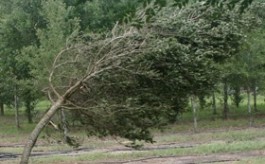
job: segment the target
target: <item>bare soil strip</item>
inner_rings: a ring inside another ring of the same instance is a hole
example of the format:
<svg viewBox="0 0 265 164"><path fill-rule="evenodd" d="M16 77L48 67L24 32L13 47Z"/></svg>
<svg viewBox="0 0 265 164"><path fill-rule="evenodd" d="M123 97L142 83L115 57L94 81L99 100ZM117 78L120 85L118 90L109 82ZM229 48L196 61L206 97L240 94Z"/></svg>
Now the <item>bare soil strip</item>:
<svg viewBox="0 0 265 164"><path fill-rule="evenodd" d="M122 164L201 164L205 163L210 164L208 163L227 162L232 162L239 161L246 158L255 157L264 157L265 153L265 151L252 151L248 152L244 152L227 154L220 154L208 155L188 156L175 156L155 157L151 157L134 160L109 162L100 162L98 163L107 164L113 163Z"/></svg>
<svg viewBox="0 0 265 164"><path fill-rule="evenodd" d="M86 153L96 149L88 148L80 148L73 150L57 151L43 152L39 152L33 151L31 156L34 157L38 157L42 156L43 157L47 157L53 155L74 155ZM204 143L196 144L183 144L169 143L171 144L166 144L162 145L152 146L141 148L140 151L146 151L158 149L165 149L184 148L189 148L197 146L202 144ZM130 148L123 147L121 148L115 148L99 149L99 151L109 153L121 153L128 152L137 151L137 150ZM21 154L17 154L4 152L0 152L0 161L14 159L14 158L18 158ZM22 147L22 145L6 145L4 146L0 146L1 147L8 147L13 148Z"/></svg>
<svg viewBox="0 0 265 164"><path fill-rule="evenodd" d="M33 152L31 155L31 157L47 157L55 155L75 155L85 153L87 153L93 150L94 149L88 148L78 148L80 149L72 150L58 151L42 152ZM11 160L17 158L18 158L22 155L21 154L9 153L4 152L0 152L0 161Z"/></svg>
<svg viewBox="0 0 265 164"><path fill-rule="evenodd" d="M107 163L132 164L159 164L163 163L168 164L172 163L177 164L187 164L208 163L225 162L240 161L241 159L260 156L260 157L265 156L265 150L256 150L254 151L244 152L232 153L228 154L228 153L208 155L186 156L175 156L155 157L151 157L134 160L124 161L116 161L110 162L112 161L104 162L106 161L98 162L103 164ZM33 152L31 156L36 158L41 157L47 157L55 155L67 155L74 156L91 152L98 151L96 152L115 153L129 153L133 152L138 151L133 149L129 148L119 147L115 147L103 149L99 149L89 148L84 147L79 149L71 150L60 151L40 152ZM187 148L195 147L199 145L206 144L208 143L196 143L190 144L182 143L184 144L172 143L167 144L157 145L153 145L140 149L139 151L148 151L152 150L161 149ZM18 158L22 155L20 154L10 153L4 152L0 152L0 161L4 161L11 160ZM21 145L11 145L15 148Z"/></svg>
<svg viewBox="0 0 265 164"><path fill-rule="evenodd" d="M0 153L0 160L6 160L16 158L19 156L17 154L9 153Z"/></svg>

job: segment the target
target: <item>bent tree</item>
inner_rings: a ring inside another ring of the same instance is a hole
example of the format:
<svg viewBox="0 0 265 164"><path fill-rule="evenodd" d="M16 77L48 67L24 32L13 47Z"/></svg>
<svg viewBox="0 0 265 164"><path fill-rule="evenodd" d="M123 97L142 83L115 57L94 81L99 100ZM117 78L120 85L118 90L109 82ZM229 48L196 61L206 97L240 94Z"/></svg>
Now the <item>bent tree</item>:
<svg viewBox="0 0 265 164"><path fill-rule="evenodd" d="M130 58L137 56L145 45L144 43L145 39L135 28L125 26L115 26L111 32L106 37L100 34L98 35L95 34L78 37L80 33L79 19L75 18L70 18L66 19L72 8L67 8L63 2L64 1L44 1L42 5L41 15L47 24L46 28L37 29L37 35L39 40L40 46L29 46L22 49L23 54L27 54L28 56L29 62L33 64L33 71L32 73L38 81L37 86L43 88L47 82L48 86L45 90L49 96L52 106L42 118L31 133L22 155L21 162L23 164L28 162L31 151L35 144L40 133L45 126L56 112L63 106L77 109L81 107L72 102L71 98L77 93L84 92L84 88L87 88L87 84L91 84L94 78L99 78L102 73L119 69L130 70L125 68L121 65L126 61L132 60Z"/></svg>
<svg viewBox="0 0 265 164"><path fill-rule="evenodd" d="M103 73L111 70L120 69L124 60L128 60L140 53L141 47L144 47L144 38L135 39L139 33L133 28L128 28L117 33L115 32L120 31L122 29L114 29L111 37L101 40L101 39L93 41L93 43L85 44L79 44L67 47L56 55L49 77L49 91L48 89L50 99L53 103L48 112L44 115L30 135L29 139L25 147L21 160L21 164L27 163L32 149L40 133L45 126L56 112L63 106L75 105L69 101L75 93L80 92L86 88L93 78L99 77ZM53 84L56 83L56 86Z"/></svg>
<svg viewBox="0 0 265 164"><path fill-rule="evenodd" d="M141 56L145 50L150 52L148 41L148 37L155 38L158 36L149 35L147 29L138 29L128 26L115 26L111 32L105 36L94 34L78 37L80 33L79 20L68 15L72 11L67 11L63 1L57 1L47 1L41 5L46 8L41 13L46 17L47 27L36 30L40 41L40 47L26 47L23 51L33 54L46 54L41 57L35 56L36 61L34 61L35 65L39 66L39 69L44 68L43 74L39 75L39 79L46 77L47 74L49 78L47 82L49 85L45 90L49 96L52 106L42 118L30 135L28 142L26 143L20 163L24 164L28 163L29 158L31 151L35 144L40 133L52 117L61 107L65 109L79 109L86 112L82 114L89 115L96 110L90 110L99 104L94 101L87 101L87 95L90 96L91 92L95 95L105 94L100 90L93 91L93 87L100 87L97 83L106 79L114 83L111 79L116 77L120 78L120 73L126 72L126 79L130 73L134 75L130 82L141 81L147 86L145 76L149 76L148 80L157 78L156 74L152 71L148 72L149 64L143 65L138 62L133 68L127 63L134 63L135 60L141 60ZM115 127L122 128L120 125L126 123L130 124L129 131L136 131L140 134L128 133L126 137L130 139L137 138L143 139L152 142L152 141L146 129L154 125L151 120L159 119L159 113L149 113L139 99L131 99L126 97L120 105L115 104L111 104L105 107L103 99L103 110L108 110L108 106L116 110L105 114L110 117L114 115L123 119L118 119L118 126L116 121L111 122ZM147 102L157 109L164 107L154 99ZM130 102L135 100L138 108L131 108ZM144 118L145 122L134 122L140 118ZM109 135L115 135L115 131L109 131ZM107 100L111 100L114 96L110 94ZM151 95L142 94L142 99ZM174 55L171 50L165 53ZM142 90L140 88L133 88L134 91ZM127 118L123 116L132 116L132 118ZM96 116L101 114L96 112ZM123 129L124 133L128 129ZM109 92L108 89L103 91ZM49 68L46 72L45 68ZM184 57L187 57L185 52ZM169 39L169 42L173 41ZM109 88L103 85L103 87Z"/></svg>
<svg viewBox="0 0 265 164"><path fill-rule="evenodd" d="M107 37L100 35L85 36L82 38L77 36L79 33L79 20L75 18L71 19L65 19L68 15L71 8L67 9L65 5L62 1L48 1L42 3L42 15L46 20L48 26L44 29L37 29L37 35L40 41L40 47L29 46L22 49L23 53L33 56L34 61L30 61L35 66L35 70L42 70L39 72L32 72L38 80L46 82L50 85L44 90L48 93L52 105L39 122L31 133L27 143L26 143L20 163L23 164L27 163L32 149L34 146L41 131L61 106L74 105L69 99L70 99L72 95L81 91L90 83L92 79L98 77L104 72L120 68L124 60L130 60L130 58L138 55L144 45L145 38L142 38L137 30L133 28L123 26L123 28L116 26ZM42 83L39 83L40 87L44 87ZM48 80L45 78L48 74ZM74 109L78 108L76 105Z"/></svg>

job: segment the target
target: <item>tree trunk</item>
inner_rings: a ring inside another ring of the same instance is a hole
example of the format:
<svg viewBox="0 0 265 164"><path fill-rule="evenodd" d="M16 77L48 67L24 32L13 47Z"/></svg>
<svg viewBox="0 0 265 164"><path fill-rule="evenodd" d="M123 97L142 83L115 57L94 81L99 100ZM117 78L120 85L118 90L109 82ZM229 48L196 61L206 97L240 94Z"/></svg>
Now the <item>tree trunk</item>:
<svg viewBox="0 0 265 164"><path fill-rule="evenodd" d="M17 89L17 85L15 88L14 103L15 111L15 115L16 127L19 128L20 128L19 115L19 107L18 102Z"/></svg>
<svg viewBox="0 0 265 164"><path fill-rule="evenodd" d="M32 117L32 113L33 107L31 101L28 101L28 99L25 103L26 110L26 114L28 119L28 123L32 124L31 123L33 122Z"/></svg>
<svg viewBox="0 0 265 164"><path fill-rule="evenodd" d="M34 129L30 135L28 139L28 141L25 146L23 152L21 159L20 164L28 164L29 157L34 146L36 142L39 135L43 129L54 115L63 104L65 100L66 99L70 97L82 84L82 80L81 80L77 82L66 91L63 96L58 98L58 100L54 103L53 104L47 112L41 119ZM84 80L88 80L88 79L93 76L88 76L83 79Z"/></svg>
<svg viewBox="0 0 265 164"><path fill-rule="evenodd" d="M224 107L223 114L223 118L226 119L228 118L228 109L229 111L228 106L228 85L226 80L225 79L223 88L224 96Z"/></svg>
<svg viewBox="0 0 265 164"><path fill-rule="evenodd" d="M52 117L57 111L63 103L64 102L64 98L60 98L54 103L48 111L42 118L36 126L30 135L29 139L24 148L20 163L21 164L28 164L29 157L31 153L31 151L35 144L39 135L43 129L50 120Z"/></svg>
<svg viewBox="0 0 265 164"><path fill-rule="evenodd" d="M212 95L212 105L213 115L216 115L217 113L216 100L215 94L213 90Z"/></svg>
<svg viewBox="0 0 265 164"><path fill-rule="evenodd" d="M240 91L240 87L238 86L237 85L234 89L235 91L233 95L234 97L234 102L237 108L239 108L240 102L241 102Z"/></svg>
<svg viewBox="0 0 265 164"><path fill-rule="evenodd" d="M254 109L254 111L257 112L258 111L257 106L257 92L256 87L254 84L253 93L253 99L254 103L253 101Z"/></svg>
<svg viewBox="0 0 265 164"><path fill-rule="evenodd" d="M249 86L247 89L247 95L248 99L247 104L248 108L249 120L249 125L251 128L253 121L252 115L251 104L251 91Z"/></svg>
<svg viewBox="0 0 265 164"><path fill-rule="evenodd" d="M4 116L4 105L1 101L0 103L0 115L3 116Z"/></svg>
<svg viewBox="0 0 265 164"><path fill-rule="evenodd" d="M194 128L194 132L197 132L197 112L196 109L197 111L196 107L197 108L195 100L195 96L193 94L191 98L191 103L193 112L193 116Z"/></svg>

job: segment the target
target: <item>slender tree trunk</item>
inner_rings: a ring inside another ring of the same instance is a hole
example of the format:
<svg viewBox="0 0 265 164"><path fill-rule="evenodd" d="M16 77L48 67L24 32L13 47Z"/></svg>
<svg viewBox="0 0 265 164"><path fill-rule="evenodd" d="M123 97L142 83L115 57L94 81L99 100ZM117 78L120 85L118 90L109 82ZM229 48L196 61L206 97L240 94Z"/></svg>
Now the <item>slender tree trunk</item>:
<svg viewBox="0 0 265 164"><path fill-rule="evenodd" d="M28 123L30 123L30 125L33 121L32 117L32 113L33 107L31 101L26 100L28 101L25 102L26 110L26 114L28 119Z"/></svg>
<svg viewBox="0 0 265 164"><path fill-rule="evenodd" d="M15 115L16 127L19 128L20 128L19 115L19 107L18 102L17 89L17 85L15 88L14 103L15 111Z"/></svg>
<svg viewBox="0 0 265 164"><path fill-rule="evenodd" d="M216 100L215 94L213 90L212 95L212 105L213 115L216 115L217 113Z"/></svg>
<svg viewBox="0 0 265 164"><path fill-rule="evenodd" d="M258 111L257 106L257 92L256 87L254 84L253 93L253 99L254 103L253 101L254 109L254 111L257 112Z"/></svg>
<svg viewBox="0 0 265 164"><path fill-rule="evenodd" d="M29 157L31 153L31 151L35 144L40 133L50 120L52 117L58 110L63 103L64 102L64 98L60 98L54 103L48 111L42 118L36 126L30 135L29 139L24 148L24 150L21 159L20 164L28 164Z"/></svg>
<svg viewBox="0 0 265 164"><path fill-rule="evenodd" d="M251 128L253 121L252 115L251 104L251 91L249 86L247 89L247 94L248 100L247 104L248 108L249 120L249 125Z"/></svg>
<svg viewBox="0 0 265 164"><path fill-rule="evenodd" d="M2 116L6 115L4 113L4 105L1 101L0 104L0 115Z"/></svg>
<svg viewBox="0 0 265 164"><path fill-rule="evenodd" d="M237 108L239 108L240 103L241 99L240 94L240 86L236 86L234 89L235 91L233 95L234 97L234 102Z"/></svg>
<svg viewBox="0 0 265 164"><path fill-rule="evenodd" d="M228 118L228 109L229 111L228 106L228 85L226 80L225 79L223 88L224 96L224 107L223 114L223 118L226 119Z"/></svg>
<svg viewBox="0 0 265 164"><path fill-rule="evenodd" d="M195 108L197 108L195 100L195 96L193 94L191 98L191 103L193 112L193 116L194 128L194 132L197 132L197 109Z"/></svg>

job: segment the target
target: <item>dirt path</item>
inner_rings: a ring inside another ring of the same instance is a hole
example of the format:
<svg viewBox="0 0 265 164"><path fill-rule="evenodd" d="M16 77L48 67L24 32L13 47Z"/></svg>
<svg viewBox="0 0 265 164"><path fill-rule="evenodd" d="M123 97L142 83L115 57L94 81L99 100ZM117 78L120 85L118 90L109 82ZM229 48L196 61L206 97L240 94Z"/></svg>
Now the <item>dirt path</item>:
<svg viewBox="0 0 265 164"><path fill-rule="evenodd" d="M80 149L72 150L58 151L42 152L32 152L31 157L47 157L55 155L72 155L70 156L77 155L87 153L93 150L94 149L88 148L78 148ZM11 153L4 152L0 152L0 161L10 160L18 158L22 155L21 154Z"/></svg>
<svg viewBox="0 0 265 164"><path fill-rule="evenodd" d="M31 156L34 157L48 157L54 155L69 155L71 156L83 154L96 151L98 152L113 153L128 153L136 151L138 151L131 148L127 148L123 146L115 146L117 147L112 147L104 149L98 149L88 148L84 147L73 150L57 151L43 152L33 151ZM184 144L174 143L166 143L168 144L152 145L140 149L140 151L146 151L162 149L167 149L184 148L188 148L195 147L199 145L205 144L207 143L193 143L189 144L183 143ZM20 154L18 154L6 152L1 152L1 149L0 152L0 161L9 160L13 159L18 158L22 155ZM23 147L23 145L19 144L13 144L11 145L0 145L0 147L11 148ZM39 145L36 147L46 147L43 145Z"/></svg>
<svg viewBox="0 0 265 164"><path fill-rule="evenodd" d="M227 154L229 153L220 154L208 155L188 156L176 156L156 157L152 157L134 160L116 162L118 161L112 162L101 162L99 163L106 164L114 163L117 164L194 164L213 163L230 163L244 159L252 157L264 157L265 153L265 151L251 151L249 152L235 153Z"/></svg>
<svg viewBox="0 0 265 164"><path fill-rule="evenodd" d="M259 151L252 151L248 152L232 153L228 154L228 153L209 155L186 156L175 156L155 157L151 157L134 160L124 161L106 161L96 162L99 164L186 164L209 163L215 163L219 162L230 163L251 157L260 157L265 156L265 150L261 150ZM129 148L120 147L118 148L96 149L88 148L80 148L76 150L61 151L41 152L33 152L32 157L47 157L55 155L67 155L74 156L82 154L86 154L88 153L98 151L96 152L115 153L129 153L135 151ZM152 146L146 147L140 151L145 151L159 149L185 148L195 147L201 144L176 144L173 143L169 144ZM1 152L0 155L0 163L6 161L16 159L20 157L20 154L16 154ZM87 162L80 162L80 164L84 164Z"/></svg>

